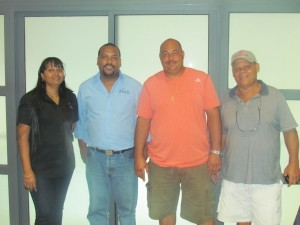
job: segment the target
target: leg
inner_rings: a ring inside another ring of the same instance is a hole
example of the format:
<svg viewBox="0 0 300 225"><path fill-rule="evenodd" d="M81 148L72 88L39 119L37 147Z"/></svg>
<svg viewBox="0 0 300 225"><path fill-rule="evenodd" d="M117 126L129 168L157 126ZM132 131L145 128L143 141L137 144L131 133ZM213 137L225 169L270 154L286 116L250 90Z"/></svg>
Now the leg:
<svg viewBox="0 0 300 225"><path fill-rule="evenodd" d="M224 223L218 220L217 217L217 211L220 193L222 180L219 180L218 184L215 184L217 185L211 183L215 198L214 205L214 215L213 215L214 217L215 225L224 225Z"/></svg>
<svg viewBox="0 0 300 225"><path fill-rule="evenodd" d="M212 220L210 220L206 222L201 224L196 224L199 225L215 225L215 222L213 218Z"/></svg>
<svg viewBox="0 0 300 225"><path fill-rule="evenodd" d="M86 165L86 175L88 186L90 199L90 203L87 217L91 225L97 225L101 224L105 225L108 223L110 202L110 184L109 171L107 166L108 158L106 155L93 149L89 148L88 153Z"/></svg>
<svg viewBox="0 0 300 225"><path fill-rule="evenodd" d="M159 225L175 225L176 223L176 214L172 214L170 215L165 217L159 220Z"/></svg>
<svg viewBox="0 0 300 225"><path fill-rule="evenodd" d="M209 225L214 224L213 214L214 198L213 192L210 179L208 172L207 165L203 163L203 165L180 169L180 173L182 192L181 213L181 217L191 222L192 223Z"/></svg>
<svg viewBox="0 0 300 225"><path fill-rule="evenodd" d="M54 203L52 208L53 224L54 225L60 225L62 224L63 210L65 200L67 192L72 176L73 172L72 173L66 176L57 178L54 178L54 193L55 197L54 198Z"/></svg>
<svg viewBox="0 0 300 225"><path fill-rule="evenodd" d="M252 185L250 190L252 207L253 218L252 222L256 225L264 225L266 224L279 225L281 220L281 197L282 183L283 182L269 185Z"/></svg>
<svg viewBox="0 0 300 225"><path fill-rule="evenodd" d="M252 215L252 211L251 198L249 192L249 185L245 184L239 184L227 181L228 180L222 180L222 185L221 190L218 207L218 219L226 223L231 223L236 222L234 223L240 222L238 223L244 222L242 223L249 224L253 219Z"/></svg>
<svg viewBox="0 0 300 225"><path fill-rule="evenodd" d="M121 225L136 225L135 215L137 202L138 182L137 177L134 170L134 154L132 149L121 154L117 154L110 157L110 163L112 171L111 176L111 182L112 194L116 203L117 211L119 219Z"/></svg>
<svg viewBox="0 0 300 225"><path fill-rule="evenodd" d="M45 178L38 176L36 176L37 189L36 193L35 191L31 191L30 193L35 207L36 214L35 225L51 225L53 224L51 219L52 217L52 210L54 203L54 199L55 195L53 189L54 191L53 179L51 178Z"/></svg>
<svg viewBox="0 0 300 225"><path fill-rule="evenodd" d="M37 188L37 192L33 191L32 190L31 194L34 204L36 211L36 216L35 225L61 225L62 223L63 207L66 195L72 175L72 173L66 176L57 178L48 178L36 176Z"/></svg>
<svg viewBox="0 0 300 225"><path fill-rule="evenodd" d="M170 167L164 168L159 166L155 164L150 161L149 166L148 183L146 184L147 188L147 198L148 202L149 214L150 218L157 220L163 220L160 222L171 220L173 214L175 217L176 213L179 196L180 190L180 180L178 174L178 169ZM173 219L174 223L176 221Z"/></svg>

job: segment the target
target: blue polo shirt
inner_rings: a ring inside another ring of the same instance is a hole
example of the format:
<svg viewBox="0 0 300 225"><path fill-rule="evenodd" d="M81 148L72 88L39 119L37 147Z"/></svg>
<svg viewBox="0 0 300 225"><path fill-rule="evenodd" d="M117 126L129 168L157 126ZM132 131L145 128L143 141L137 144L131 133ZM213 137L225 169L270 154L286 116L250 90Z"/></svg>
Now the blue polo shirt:
<svg viewBox="0 0 300 225"><path fill-rule="evenodd" d="M136 122L136 112L137 104L142 85L134 79L120 72L120 75L114 84L110 92L107 91L100 79L100 73L98 73L81 84L79 88L78 96L77 96L79 111L79 119L74 133L76 138L84 140L88 146L95 147L106 150L114 150L116 151L134 147L134 133Z"/></svg>

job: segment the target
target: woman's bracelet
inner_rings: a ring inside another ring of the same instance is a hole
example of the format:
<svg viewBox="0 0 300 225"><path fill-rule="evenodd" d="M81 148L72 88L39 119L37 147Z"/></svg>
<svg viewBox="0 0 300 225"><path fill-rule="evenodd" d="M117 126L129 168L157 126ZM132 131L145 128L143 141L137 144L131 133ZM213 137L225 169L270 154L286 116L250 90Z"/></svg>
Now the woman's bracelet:
<svg viewBox="0 0 300 225"><path fill-rule="evenodd" d="M25 175L22 177L27 178L34 176L33 175L33 174L26 176Z"/></svg>

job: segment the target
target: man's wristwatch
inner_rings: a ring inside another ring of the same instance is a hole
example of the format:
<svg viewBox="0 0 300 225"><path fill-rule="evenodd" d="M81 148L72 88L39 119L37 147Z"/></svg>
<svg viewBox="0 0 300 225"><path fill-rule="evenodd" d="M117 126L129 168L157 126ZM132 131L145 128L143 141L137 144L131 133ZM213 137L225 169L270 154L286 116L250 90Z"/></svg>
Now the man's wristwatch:
<svg viewBox="0 0 300 225"><path fill-rule="evenodd" d="M218 150L211 150L209 151L213 154L219 155L221 158L223 155L222 151Z"/></svg>

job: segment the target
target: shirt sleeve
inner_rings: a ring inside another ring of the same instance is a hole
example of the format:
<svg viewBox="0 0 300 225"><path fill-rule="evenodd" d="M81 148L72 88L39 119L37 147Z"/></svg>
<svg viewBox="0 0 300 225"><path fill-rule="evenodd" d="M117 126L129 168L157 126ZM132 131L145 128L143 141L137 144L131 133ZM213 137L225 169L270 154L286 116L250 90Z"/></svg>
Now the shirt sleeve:
<svg viewBox="0 0 300 225"><path fill-rule="evenodd" d="M71 91L68 98L70 106L73 111L73 121L71 122L75 122L79 120L78 109L78 105L76 95L73 93Z"/></svg>
<svg viewBox="0 0 300 225"><path fill-rule="evenodd" d="M83 98L81 89L80 88L77 96L78 108L78 114L79 120L78 120L75 128L74 135L77 139L81 139L85 141L85 143L89 143L88 139L87 124L87 115Z"/></svg>
<svg viewBox="0 0 300 225"><path fill-rule="evenodd" d="M278 100L278 118L280 129L282 132L287 131L297 127L298 125L292 114L290 109L288 105L286 100L283 95L280 91L278 91L278 95L276 99Z"/></svg>
<svg viewBox="0 0 300 225"><path fill-rule="evenodd" d="M21 124L19 123L25 124L30 126L32 121L31 119L32 117L30 116L33 109L28 98L28 95L25 95L21 98L20 103L18 108L17 119L17 124Z"/></svg>
<svg viewBox="0 0 300 225"><path fill-rule="evenodd" d="M205 97L205 110L211 109L216 107L220 106L220 102L218 96L218 95L215 88L211 78L208 74L205 85L205 93L204 91Z"/></svg>
<svg viewBox="0 0 300 225"><path fill-rule="evenodd" d="M141 93L139 99L137 110L137 115L144 118L152 118L152 113L151 104L150 95L146 85L145 83L142 88Z"/></svg>

